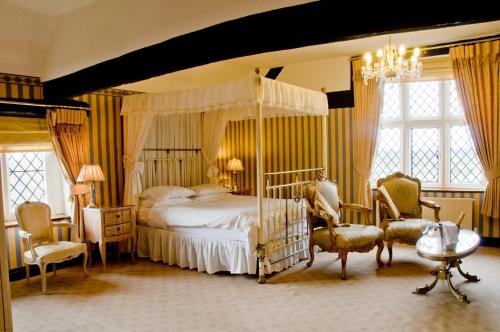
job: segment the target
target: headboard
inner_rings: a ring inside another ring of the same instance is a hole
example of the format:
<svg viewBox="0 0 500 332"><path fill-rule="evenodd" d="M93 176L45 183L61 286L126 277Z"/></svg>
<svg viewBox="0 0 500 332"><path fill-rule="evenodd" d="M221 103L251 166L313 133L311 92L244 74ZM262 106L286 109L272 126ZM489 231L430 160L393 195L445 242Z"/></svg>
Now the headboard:
<svg viewBox="0 0 500 332"><path fill-rule="evenodd" d="M201 114L180 114L167 116L157 115L154 119L153 125L146 141L139 160L145 163L144 172L142 178L143 189L160 185L175 185L188 187L202 183L202 169L205 163L201 150Z"/></svg>
<svg viewBox="0 0 500 332"><path fill-rule="evenodd" d="M143 177L143 188L145 189L153 186L166 185L174 185L188 187L202 183L202 156L200 148L174 148L170 149L148 148L144 148L141 158L145 165Z"/></svg>

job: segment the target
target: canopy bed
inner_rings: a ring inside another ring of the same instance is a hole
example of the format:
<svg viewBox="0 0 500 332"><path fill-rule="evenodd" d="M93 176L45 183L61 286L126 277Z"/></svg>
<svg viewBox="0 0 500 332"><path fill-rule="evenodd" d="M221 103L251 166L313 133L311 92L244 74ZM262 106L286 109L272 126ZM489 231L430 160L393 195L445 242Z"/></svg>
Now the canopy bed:
<svg viewBox="0 0 500 332"><path fill-rule="evenodd" d="M156 260L213 273L219 271L255 274L258 269L259 283L265 283L265 274L287 268L306 256L308 233L302 188L319 172L326 176L326 129L328 110L327 96L322 92L309 90L260 76L257 69L257 76L250 76L203 88L162 93L129 95L124 98L121 112L124 118L124 142L125 184L124 203L136 205L138 224L138 254ZM323 167L287 171L263 170L263 143L262 122L264 118L306 115L323 117ZM205 183L217 183L218 170L215 163L227 122L256 119L256 151L257 197L231 195L213 185L195 186ZM189 186L193 191L192 195L181 189ZM161 196L159 204L156 196Z"/></svg>

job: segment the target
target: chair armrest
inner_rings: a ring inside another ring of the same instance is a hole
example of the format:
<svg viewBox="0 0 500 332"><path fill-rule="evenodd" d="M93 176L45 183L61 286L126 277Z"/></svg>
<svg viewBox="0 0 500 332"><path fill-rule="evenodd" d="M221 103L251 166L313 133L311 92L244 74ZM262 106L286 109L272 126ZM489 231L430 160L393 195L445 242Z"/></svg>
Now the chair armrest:
<svg viewBox="0 0 500 332"><path fill-rule="evenodd" d="M342 205L343 207L351 209L357 211L361 213L371 213L372 209L359 204L351 203L343 203Z"/></svg>
<svg viewBox="0 0 500 332"><path fill-rule="evenodd" d="M351 203L342 203L342 207L344 207L360 213L364 216L364 224L370 224L370 215L372 211L372 209L359 204Z"/></svg>
<svg viewBox="0 0 500 332"><path fill-rule="evenodd" d="M430 208L434 209L434 217L435 221L440 221L439 214L441 207L437 204L434 202L429 200L425 200L419 199L419 203L424 206Z"/></svg>
<svg viewBox="0 0 500 332"><path fill-rule="evenodd" d="M27 242L27 246L30 251L34 260L35 258L36 260L37 256L36 251L34 250L32 242L32 234L23 230L19 230L19 237Z"/></svg>
<svg viewBox="0 0 500 332"><path fill-rule="evenodd" d="M66 227L73 228L75 225L69 222L65 221L57 222L53 222L51 221L50 223L52 227Z"/></svg>

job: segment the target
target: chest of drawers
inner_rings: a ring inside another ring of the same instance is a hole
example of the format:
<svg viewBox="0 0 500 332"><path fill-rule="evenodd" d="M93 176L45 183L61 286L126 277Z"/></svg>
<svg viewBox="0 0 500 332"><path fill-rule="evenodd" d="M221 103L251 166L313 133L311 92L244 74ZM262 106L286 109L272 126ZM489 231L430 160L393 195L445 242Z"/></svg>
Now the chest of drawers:
<svg viewBox="0 0 500 332"><path fill-rule="evenodd" d="M90 251L93 243L98 243L102 261L102 267L104 272L106 268L106 243L123 241L128 239L131 243L131 258L133 263L136 245L135 232L135 220L133 212L133 206L123 206L121 207L84 208L85 238Z"/></svg>

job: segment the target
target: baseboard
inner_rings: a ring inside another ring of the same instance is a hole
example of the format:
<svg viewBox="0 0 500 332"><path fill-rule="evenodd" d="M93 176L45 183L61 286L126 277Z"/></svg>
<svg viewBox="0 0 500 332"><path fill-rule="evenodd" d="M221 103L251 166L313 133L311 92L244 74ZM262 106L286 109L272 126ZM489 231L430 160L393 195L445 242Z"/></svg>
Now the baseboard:
<svg viewBox="0 0 500 332"><path fill-rule="evenodd" d="M9 270L9 281L11 282L24 279L26 278L26 271L25 267L21 267ZM81 265L83 262L83 255L69 261L64 262L56 264L56 268L57 270L72 266ZM30 277L36 276L40 275L40 271L37 266L31 265L30 268ZM47 272L52 272L52 264L47 265Z"/></svg>
<svg viewBox="0 0 500 332"><path fill-rule="evenodd" d="M482 246L493 247L500 247L500 238L488 237L481 237L481 241L480 245Z"/></svg>

